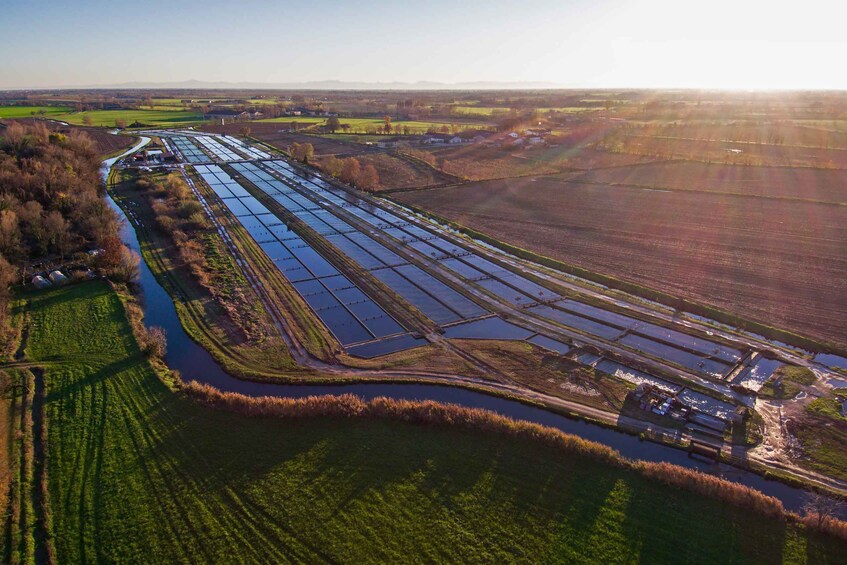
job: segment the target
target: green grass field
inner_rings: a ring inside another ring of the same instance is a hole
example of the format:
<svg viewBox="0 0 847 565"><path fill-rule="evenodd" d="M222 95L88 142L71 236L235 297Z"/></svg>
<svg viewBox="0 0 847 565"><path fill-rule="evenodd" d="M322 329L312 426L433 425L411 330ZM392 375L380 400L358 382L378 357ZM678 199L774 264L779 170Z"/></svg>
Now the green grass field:
<svg viewBox="0 0 847 565"><path fill-rule="evenodd" d="M85 125L84 120L86 115L91 118L91 125L98 126L114 127L117 120L125 120L128 126L137 121L145 125L171 127L183 126L203 122L203 115L199 112L187 111L174 107L166 107L153 110L96 110L84 112L77 112L69 107L47 106L0 106L0 118L15 118L32 117L35 111L34 117L43 117L38 111L45 110L44 117L67 122L73 125Z"/></svg>
<svg viewBox="0 0 847 565"><path fill-rule="evenodd" d="M780 399L786 399L793 398L801 391L803 386L807 386L811 385L815 382L816 378L813 372L807 368L788 365L782 365L777 369L777 373L775 377L764 384L758 393L759 396ZM775 384L776 380L780 380L780 385Z"/></svg>
<svg viewBox="0 0 847 565"><path fill-rule="evenodd" d="M452 111L457 114L484 116L489 116L496 114L509 115L509 108L501 107L464 106L453 106Z"/></svg>
<svg viewBox="0 0 847 565"><path fill-rule="evenodd" d="M39 117L43 116L58 119L56 116L65 114L72 111L72 108L55 106L0 106L0 118L10 118ZM43 110L44 114L39 113Z"/></svg>
<svg viewBox="0 0 847 565"><path fill-rule="evenodd" d="M501 117L506 116L510 113L510 109L505 107L462 106L453 106L453 112L460 115L489 116L497 116ZM540 112L544 113L555 111L563 113L575 113L596 111L596 108L582 107L540 107L536 109Z"/></svg>
<svg viewBox="0 0 847 565"><path fill-rule="evenodd" d="M783 562L836 563L843 557L843 546L808 535L800 528L765 519L689 493L663 487L629 471L608 468L592 461L557 455L529 442L448 428L379 421L319 419L297 422L248 418L202 408L174 393L160 380L139 350L117 295L103 282L91 282L26 296L30 324L26 357L45 362L48 479L53 541L59 563L285 562L408 562L412 561L633 563L638 562Z"/></svg>
<svg viewBox="0 0 847 565"><path fill-rule="evenodd" d="M65 114L59 114L52 117L76 125L84 125L84 116L90 116L93 126L115 126L117 120L125 120L128 126L137 121L145 125L169 127L183 126L203 122L203 115L199 112L176 110L96 110L87 112L76 112Z"/></svg>
<svg viewBox="0 0 847 565"><path fill-rule="evenodd" d="M847 442L847 419L841 412L843 399L847 394L846 389L837 389L830 394L818 398L806 405L806 414L795 423L792 423L792 431L799 440L804 456L798 460L804 467L847 481L847 451L844 447Z"/></svg>
<svg viewBox="0 0 847 565"><path fill-rule="evenodd" d="M176 108L180 108L185 105L180 98L152 98L151 101L156 106ZM248 99L245 104L252 105L270 105L283 103L290 104L286 102L281 102L275 99ZM226 99L204 98L206 99L187 97L186 100L197 100L196 104L207 103L211 100L214 105L227 106L231 106L234 104L221 102Z"/></svg>
<svg viewBox="0 0 847 565"><path fill-rule="evenodd" d="M395 132L400 128L400 134L405 126L411 129L411 133L424 133L431 128L439 129L443 126L454 127L460 130L484 127L484 124L468 124L444 122L416 121L408 120L391 121ZM341 124L349 124L352 132L364 132L384 126L384 120L377 118L339 118ZM294 122L301 124L318 124L322 125L326 123L326 118L320 117L287 117L283 117L257 120L257 122L287 123Z"/></svg>

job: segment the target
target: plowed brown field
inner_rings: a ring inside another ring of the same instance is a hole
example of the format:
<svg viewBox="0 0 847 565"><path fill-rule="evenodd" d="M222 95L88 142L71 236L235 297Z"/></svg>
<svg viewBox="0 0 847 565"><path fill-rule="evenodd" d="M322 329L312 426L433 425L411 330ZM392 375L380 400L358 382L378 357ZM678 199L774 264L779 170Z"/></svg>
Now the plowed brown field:
<svg viewBox="0 0 847 565"><path fill-rule="evenodd" d="M641 187L664 188L742 194L752 196L762 196L811 200L838 203L847 203L847 171L806 168L757 167L689 162L661 162L627 167L599 169L586 173L581 179L593 182L634 185Z"/></svg>
<svg viewBox="0 0 847 565"><path fill-rule="evenodd" d="M680 191L660 191L573 182L553 176L484 182L395 194L393 198L431 211L489 235L543 255L737 313L743 317L847 346L847 206Z"/></svg>

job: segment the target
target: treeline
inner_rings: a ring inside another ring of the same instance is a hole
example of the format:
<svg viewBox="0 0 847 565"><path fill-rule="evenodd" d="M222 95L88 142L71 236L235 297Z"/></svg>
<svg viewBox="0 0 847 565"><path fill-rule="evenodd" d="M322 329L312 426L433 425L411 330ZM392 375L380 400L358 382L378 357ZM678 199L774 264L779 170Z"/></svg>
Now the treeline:
<svg viewBox="0 0 847 565"><path fill-rule="evenodd" d="M104 199L104 192L99 175L100 161L90 137L75 131L67 135L51 131L39 124L27 128L17 123L9 126L0 137L0 251L9 261L16 262L49 254L65 255L89 243L99 243L107 236L117 233L117 218Z"/></svg>
<svg viewBox="0 0 847 565"><path fill-rule="evenodd" d="M137 267L137 259L122 243L118 234L119 224L117 216L105 200L105 191L99 175L100 160L93 142L85 133L75 131L65 134L48 130L42 123L26 126L14 122L0 133L0 288L0 323L2 323L8 300L8 287L32 261L47 258L63 260L87 249L102 249L95 265L114 278L128 279L133 276Z"/></svg>
<svg viewBox="0 0 847 565"><path fill-rule="evenodd" d="M339 180L344 183L366 191L372 191L379 187L380 181L379 175L374 165L369 163L363 166L357 158L351 157L340 159L334 156L330 156L319 163L318 166L323 172Z"/></svg>
<svg viewBox="0 0 847 565"><path fill-rule="evenodd" d="M295 419L334 417L339 418L366 418L399 421L420 425L449 426L489 434L494 433L538 443L564 454L584 457L606 465L630 470L645 478L710 498L770 519L792 521L803 524L809 529L847 540L847 523L838 519L831 513L822 514L817 505L807 505L806 514L802 516L786 511L781 501L750 487L691 469L664 462L632 461L610 447L546 426L506 417L491 411L432 401L413 401L379 397L369 401L352 394L317 396L302 398L252 397L237 393L222 392L212 386L192 381L183 385L182 390L187 396L210 408L221 409L251 417Z"/></svg>
<svg viewBox="0 0 847 565"><path fill-rule="evenodd" d="M367 191L372 191L379 187L380 179L377 171L373 164L367 164L363 166L357 158L351 157L340 159L333 155L316 161L314 155L314 146L310 143L293 143L287 147L287 151L292 158L307 165L312 165L320 169L325 173L351 186Z"/></svg>

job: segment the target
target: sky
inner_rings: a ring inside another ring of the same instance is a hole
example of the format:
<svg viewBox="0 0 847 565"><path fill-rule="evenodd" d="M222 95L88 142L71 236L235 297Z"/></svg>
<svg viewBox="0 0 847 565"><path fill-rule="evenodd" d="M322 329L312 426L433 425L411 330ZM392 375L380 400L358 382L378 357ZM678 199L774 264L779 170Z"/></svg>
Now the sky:
<svg viewBox="0 0 847 565"><path fill-rule="evenodd" d="M847 75L844 71L847 37L843 30L847 3L821 0L795 2L748 0L446 0L351 1L189 0L102 1L2 0L0 4L0 36L4 50L0 62L0 88L65 87L143 82L206 81L285 83L331 80L377 82L543 82L562 87L774 89L847 89Z"/></svg>

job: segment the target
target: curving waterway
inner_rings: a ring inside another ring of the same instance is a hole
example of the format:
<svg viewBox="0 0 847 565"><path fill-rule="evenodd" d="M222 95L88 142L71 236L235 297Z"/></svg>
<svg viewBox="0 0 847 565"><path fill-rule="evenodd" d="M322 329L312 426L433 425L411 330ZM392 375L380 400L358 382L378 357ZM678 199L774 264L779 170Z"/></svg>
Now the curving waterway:
<svg viewBox="0 0 847 565"><path fill-rule="evenodd" d="M732 466L705 461L691 457L685 451L640 439L636 436L566 417L540 408L466 389L440 385L362 383L345 385L331 384L311 385L262 383L240 380L226 373L206 350L193 341L183 329L171 298L152 273L142 256L139 282L145 325L165 328L167 338L167 351L165 360L170 367L180 372L184 380L193 380L211 385L223 391L240 393L251 396L271 396L297 398L315 395L340 394L354 394L369 400L380 396L410 400L431 400L490 410L506 416L552 427L612 447L626 457L657 462L667 462L717 475L729 480L752 487L781 500L787 509L799 512L804 502L804 491ZM107 197L111 206L122 219L121 237L127 246L141 254L139 243L134 229L123 211L111 198ZM102 173L105 178L113 165L122 157L138 150L149 142L149 138L142 138L138 144L120 156L103 162Z"/></svg>

